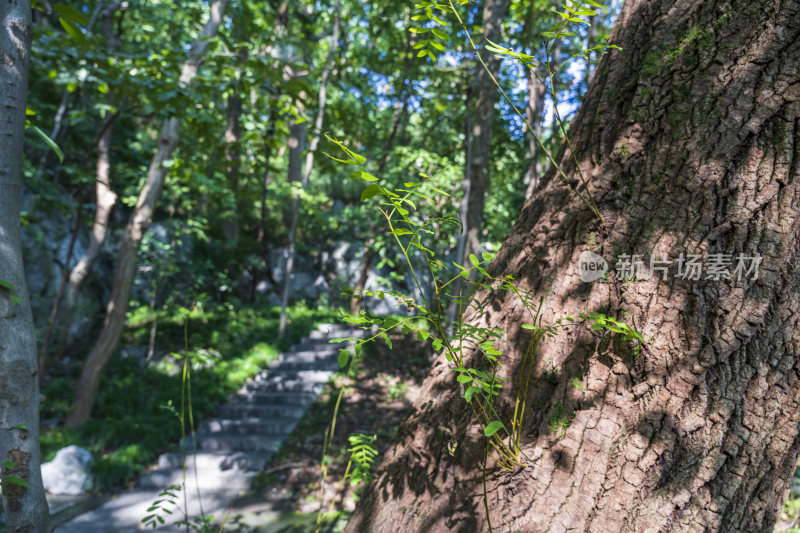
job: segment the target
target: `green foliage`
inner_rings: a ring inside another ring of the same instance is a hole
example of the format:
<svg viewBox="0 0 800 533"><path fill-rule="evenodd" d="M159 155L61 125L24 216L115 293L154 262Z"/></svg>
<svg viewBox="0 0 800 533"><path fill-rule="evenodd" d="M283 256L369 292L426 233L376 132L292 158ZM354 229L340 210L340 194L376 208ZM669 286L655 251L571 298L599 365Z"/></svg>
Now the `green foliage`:
<svg viewBox="0 0 800 533"><path fill-rule="evenodd" d="M404 265L414 281L416 291L408 293L387 288L379 292L388 295L407 308L410 317L379 317L363 311L359 316L343 316L346 320L371 332L366 338L332 339L331 342L351 341L356 344L353 350L342 350L339 359L340 366L357 362L361 346L381 338L392 348L386 332L398 328L430 342L435 350L443 350L462 395L481 427L500 466L509 470L525 465L519 443L525 414L528 388L533 374L535 357L540 343L556 336L563 322L574 323L572 316L557 320L551 325L542 324L543 299L535 300L532 295L516 286L512 275L501 277L493 276L488 269L492 254L483 254L482 260L470 253L468 267L453 262L447 266L434 251L437 234L430 229L434 223L445 223L452 228L461 228L456 216L428 220L417 209L416 201L430 201L434 194L447 195L435 188L425 189L425 176L421 182L407 182L393 190L380 178L355 171L350 177L368 182L365 191L375 187L375 193L367 195L366 201L377 203L377 211L385 220L387 233L392 237L404 260ZM507 424L495 409L495 400L504 386L505 379L498 376L504 354L495 346L504 336L504 330L477 326L462 321L468 309L477 320L483 313L487 293L505 291L516 297L532 320L519 327L529 332L530 339L518 371L514 414ZM638 353L643 336L622 322L597 312L578 316L592 322L591 328L619 333L623 341L638 340L633 353ZM336 139L330 139L345 155L329 157L343 164L363 166L368 160ZM563 414L563 406L556 406L549 425L565 430L575 414ZM448 325L445 310L449 302L458 307L456 322ZM551 376L544 372L542 380L558 382L558 372L553 368ZM425 259L422 268L411 259L412 252ZM428 327L418 329L418 323L426 323Z"/></svg>
<svg viewBox="0 0 800 533"><path fill-rule="evenodd" d="M348 436L349 446L348 451L351 453L348 468L349 473L345 474L344 479L350 478L350 485L355 486L368 483L371 477L372 466L379 453L374 444L376 437L375 435L368 435L361 433L355 433Z"/></svg>
<svg viewBox="0 0 800 533"><path fill-rule="evenodd" d="M162 514L171 515L174 513L168 508L178 506L178 497L176 493L181 490L180 485L171 485L159 493L158 497L147 510L148 515L141 519L141 523L146 527L154 529L165 524L165 519Z"/></svg>
<svg viewBox="0 0 800 533"><path fill-rule="evenodd" d="M575 410L570 411L566 411L564 405L561 403L557 403L554 407L549 418L548 424L551 431L555 433L561 433L561 437L564 437L568 428L574 419L576 412Z"/></svg>
<svg viewBox="0 0 800 533"><path fill-rule="evenodd" d="M578 315L581 319L589 320L593 322L590 326L594 331L606 331L620 335L620 339L625 342L634 341L633 350L633 355L638 355L644 342L642 334L625 323L617 320L604 314L596 312Z"/></svg>
<svg viewBox="0 0 800 533"><path fill-rule="evenodd" d="M14 293L14 285L7 281L0 279L0 289L2 289L9 292L12 305L15 305L21 301L22 301L22 298Z"/></svg>
<svg viewBox="0 0 800 533"><path fill-rule="evenodd" d="M286 340L276 344L279 308L244 308L236 310L221 306L211 310L198 308L182 314L176 308L159 312L159 346L171 346L175 353L147 366L134 356L112 358L100 388L93 418L79 429L56 428L42 433L41 444L44 460L50 460L58 449L74 443L88 448L96 458L95 476L98 487L111 487L130 480L159 453L179 440L181 432L174 413L163 406L178 405L181 392L183 352L192 359L193 419L200 420L210 414L248 379L256 374L290 344L298 340L318 323L330 321L335 314L333 310L314 310L301 306L290 308L289 316L294 327ZM43 418L63 417L70 409L75 379L65 377L53 380L44 386ZM136 345L147 344L151 323L142 310L132 320L129 341ZM189 352L183 350L184 320L189 319Z"/></svg>

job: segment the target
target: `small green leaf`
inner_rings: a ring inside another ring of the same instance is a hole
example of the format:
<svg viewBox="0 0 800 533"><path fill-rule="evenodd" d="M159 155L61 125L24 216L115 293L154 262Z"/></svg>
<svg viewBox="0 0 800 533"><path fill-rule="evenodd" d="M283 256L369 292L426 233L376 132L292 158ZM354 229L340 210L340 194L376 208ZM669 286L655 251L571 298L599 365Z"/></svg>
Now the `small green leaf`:
<svg viewBox="0 0 800 533"><path fill-rule="evenodd" d="M367 200L381 193L383 189L378 185L374 183L368 186L362 191L361 198L362 202Z"/></svg>
<svg viewBox="0 0 800 533"><path fill-rule="evenodd" d="M63 163L64 158L64 154L60 148L46 133L36 126L31 125L30 129L35 133L55 152L58 157L60 162Z"/></svg>
<svg viewBox="0 0 800 533"><path fill-rule="evenodd" d="M529 324L522 324L522 329L532 330L536 329L536 326Z"/></svg>
<svg viewBox="0 0 800 533"><path fill-rule="evenodd" d="M484 428L484 433L486 437L489 437L496 433L499 429L504 428L503 422L498 421L494 421Z"/></svg>
<svg viewBox="0 0 800 533"><path fill-rule="evenodd" d="M84 14L67 5L59 3L55 3L53 7L60 15L66 19L75 23L80 24L85 26L89 24L89 21Z"/></svg>
<svg viewBox="0 0 800 533"><path fill-rule="evenodd" d="M360 179L371 182L378 181L378 178L364 171L356 171L350 174L350 179Z"/></svg>
<svg viewBox="0 0 800 533"><path fill-rule="evenodd" d="M349 350L347 349L343 349L339 351L338 362L340 368L344 368L347 364L349 357Z"/></svg>
<svg viewBox="0 0 800 533"><path fill-rule="evenodd" d="M386 333L381 333L380 335L386 343L390 350L392 349L392 344L390 339Z"/></svg>
<svg viewBox="0 0 800 533"><path fill-rule="evenodd" d="M331 155L326 152L323 151L322 153L329 158L341 163L352 165L356 165L357 163L356 161L352 160L347 160L341 159Z"/></svg>
<svg viewBox="0 0 800 533"><path fill-rule="evenodd" d="M468 388L465 392L464 396L466 401L470 403L472 398L474 394L475 393L480 391L480 388L474 385Z"/></svg>
<svg viewBox="0 0 800 533"><path fill-rule="evenodd" d="M6 469L10 470L14 468L15 467L15 463L12 461L6 461L2 463L2 466Z"/></svg>
<svg viewBox="0 0 800 533"><path fill-rule="evenodd" d="M59 17L59 21L62 26L67 33L75 42L81 46L84 46L86 43L86 39L84 34L72 21L67 19L63 17Z"/></svg>
<svg viewBox="0 0 800 533"><path fill-rule="evenodd" d="M472 264L472 265L477 267L479 264L479 262L477 258L474 254L470 254L469 257L469 259Z"/></svg>
<svg viewBox="0 0 800 533"><path fill-rule="evenodd" d="M471 382L473 379L470 375L466 374L462 374L458 376L457 377L457 381L464 384Z"/></svg>
<svg viewBox="0 0 800 533"><path fill-rule="evenodd" d="M11 283L5 280L1 279L0 280L0 287L4 288L10 291L13 291L14 287Z"/></svg>
<svg viewBox="0 0 800 533"><path fill-rule="evenodd" d="M30 485L26 481L16 476L10 475L3 478L3 484L8 483L21 486L26 488L30 488Z"/></svg>

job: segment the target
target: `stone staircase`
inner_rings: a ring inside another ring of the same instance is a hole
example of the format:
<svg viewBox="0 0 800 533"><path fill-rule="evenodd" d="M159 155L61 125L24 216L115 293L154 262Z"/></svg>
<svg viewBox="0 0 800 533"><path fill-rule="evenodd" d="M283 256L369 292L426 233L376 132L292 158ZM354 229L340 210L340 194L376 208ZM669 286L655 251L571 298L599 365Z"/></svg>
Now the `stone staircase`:
<svg viewBox="0 0 800 533"><path fill-rule="evenodd" d="M344 326L326 324L320 326L255 377L217 411L215 418L203 421L197 427L194 444L188 440L185 473L189 514L193 516L201 511L219 516L234 500L239 493L249 490L253 478L264 469L267 462L298 423L308 407L322 391L339 366L337 361L339 350L353 343L330 344L328 339L346 337L359 338L364 331ZM124 533L142 530L141 519L148 514L147 510L162 490L171 485L182 485L184 478L183 452L168 452L158 457L158 468L144 473L136 489L122 494L90 512L82 514L56 529L56 533ZM170 521L176 521L180 511L174 511ZM161 526L158 531L171 531Z"/></svg>

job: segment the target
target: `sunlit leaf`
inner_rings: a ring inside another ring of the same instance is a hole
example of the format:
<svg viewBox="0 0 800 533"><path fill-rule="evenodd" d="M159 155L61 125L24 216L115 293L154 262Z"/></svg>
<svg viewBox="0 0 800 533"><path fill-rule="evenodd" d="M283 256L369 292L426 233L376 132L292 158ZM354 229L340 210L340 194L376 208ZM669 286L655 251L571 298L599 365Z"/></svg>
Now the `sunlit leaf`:
<svg viewBox="0 0 800 533"><path fill-rule="evenodd" d="M484 432L485 436L489 437L495 434L499 430L504 428L503 422L498 421L494 421L485 427Z"/></svg>

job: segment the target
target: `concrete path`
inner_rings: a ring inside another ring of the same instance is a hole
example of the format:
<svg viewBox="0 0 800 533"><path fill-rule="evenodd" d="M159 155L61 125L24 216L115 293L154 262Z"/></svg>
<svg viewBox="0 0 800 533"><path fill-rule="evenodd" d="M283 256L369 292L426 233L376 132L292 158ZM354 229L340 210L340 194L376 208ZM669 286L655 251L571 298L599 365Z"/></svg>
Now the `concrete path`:
<svg viewBox="0 0 800 533"><path fill-rule="evenodd" d="M197 452L187 456L185 474L188 513L191 520L202 512L221 519L239 494L247 492L253 479L264 467L338 368L337 358L340 349L349 345L328 343L330 338L359 337L363 331L338 325L322 325L246 385L217 411L216 418L201 422L196 433ZM82 514L55 529L55 533L128 533L148 529L141 522L161 491L171 485L183 485L183 459L181 453L171 452L158 457L158 469L143 474L136 489L119 494L97 508ZM184 517L184 494L182 489L176 493L179 498L178 507L164 504L173 514L161 513L167 523L157 531L186 531L170 525Z"/></svg>

